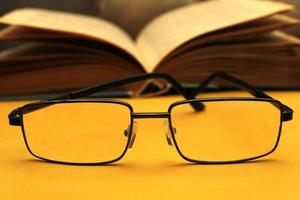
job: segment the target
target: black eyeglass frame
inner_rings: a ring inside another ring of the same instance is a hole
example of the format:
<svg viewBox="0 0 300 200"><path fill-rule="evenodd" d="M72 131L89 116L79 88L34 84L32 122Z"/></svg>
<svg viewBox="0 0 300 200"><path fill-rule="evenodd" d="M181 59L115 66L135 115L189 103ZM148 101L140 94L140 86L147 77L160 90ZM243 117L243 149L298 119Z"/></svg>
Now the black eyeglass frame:
<svg viewBox="0 0 300 200"><path fill-rule="evenodd" d="M156 73L144 74L114 81L104 83L72 92L55 98L33 103L27 104L21 107L14 109L8 116L10 125L17 126L21 126L22 131L25 144L30 154L37 158L47 161L61 164L84 165L95 165L112 163L121 160L129 148L130 142L132 139L132 135L134 119L143 118L167 118L169 122L169 128L173 142L180 156L187 161L202 164L221 164L238 163L256 159L271 154L277 147L279 143L281 132L283 122L292 120L293 116L293 110L279 101L271 97L260 90L239 79L224 72L215 72L202 82L194 92L188 92L173 78L170 75L162 73ZM173 108L179 105L186 104L190 104L196 112L204 110L205 106L201 103L209 101L261 101L270 103L280 110L280 122L279 131L276 143L273 149L265 154L239 160L223 161L208 161L191 159L185 156L181 151L176 141L175 134L172 126L171 113ZM113 103L123 105L129 108L130 112L130 128L127 143L124 151L118 158L103 162L91 163L79 163L51 160L34 154L31 150L28 143L23 122L23 115L27 113L33 112L53 104L70 103L86 103L84 102L93 103ZM186 100L178 101L171 104L166 112L148 112L138 113L134 111L131 105L126 102L118 100L76 100L76 98L85 97L105 89L149 79L153 79L154 78L162 78L171 84ZM221 78L231 82L253 95L254 98L249 97L201 98L195 98L198 93L202 91L207 85L216 78Z"/></svg>
<svg viewBox="0 0 300 200"><path fill-rule="evenodd" d="M117 100L50 100L52 101L42 102L36 102L38 103L24 105L20 110L20 119L23 138L25 142L25 145L30 154L35 157L41 159L45 161L61 164L83 165L92 165L107 164L119 161L125 154L129 148L129 144L132 139L133 126L134 120L132 116L133 110L132 106L128 103L123 101ZM30 112L37 107L39 110L42 105L43 108L46 107L53 105L60 104L65 104L67 103L103 103L116 104L124 106L128 108L130 112L130 121L128 134L126 143L125 148L120 156L111 160L106 161L102 162L84 163L72 162L53 160L48 158L45 158L34 153L31 149L28 140L27 141L25 126L23 122L23 113L27 113L28 109Z"/></svg>
<svg viewBox="0 0 300 200"><path fill-rule="evenodd" d="M203 98L199 99L189 100L178 101L171 104L168 110L168 113L170 113L169 119L169 130L170 130L173 142L177 150L181 157L187 161L195 163L204 164L228 164L239 163L257 159L268 155L275 151L278 146L280 140L282 128L282 123L285 121L283 113L284 107L281 107L281 102L277 101L279 100L264 98L260 98L242 97L244 98L238 97L234 97L228 98L224 97L221 97L217 98ZM172 122L171 115L172 109L178 106L189 103L195 102L196 101L200 101L201 103L210 102L231 101L246 101L267 102L277 106L280 107L280 119L276 141L272 149L269 151L260 155L254 156L252 157L235 160L219 161L212 161L198 160L190 158L184 155L185 154L181 151L179 146L176 140L175 134Z"/></svg>

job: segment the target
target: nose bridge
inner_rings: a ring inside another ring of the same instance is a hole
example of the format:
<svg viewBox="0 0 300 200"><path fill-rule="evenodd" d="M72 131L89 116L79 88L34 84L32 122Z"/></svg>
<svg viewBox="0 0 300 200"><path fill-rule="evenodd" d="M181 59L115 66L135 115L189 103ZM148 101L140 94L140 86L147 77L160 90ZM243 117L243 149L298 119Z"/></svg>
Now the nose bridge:
<svg viewBox="0 0 300 200"><path fill-rule="evenodd" d="M132 117L136 119L140 119L142 118L146 119L151 118L169 118L170 114L169 112L134 112L133 114L132 112Z"/></svg>

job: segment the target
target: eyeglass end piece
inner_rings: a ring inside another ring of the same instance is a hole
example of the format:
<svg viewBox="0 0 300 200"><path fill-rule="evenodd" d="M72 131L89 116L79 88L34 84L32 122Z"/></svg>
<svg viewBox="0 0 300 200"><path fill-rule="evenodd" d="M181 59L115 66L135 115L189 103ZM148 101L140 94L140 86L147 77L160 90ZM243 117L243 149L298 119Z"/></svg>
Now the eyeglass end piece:
<svg viewBox="0 0 300 200"><path fill-rule="evenodd" d="M282 115L282 120L283 122L292 120L293 118L293 110L288 108L288 109L283 110Z"/></svg>
<svg viewBox="0 0 300 200"><path fill-rule="evenodd" d="M11 126L21 126L21 120L20 115L17 109L15 110L14 110L8 115L9 123Z"/></svg>
<svg viewBox="0 0 300 200"><path fill-rule="evenodd" d="M191 106L196 110L194 111L201 111L205 110L205 108L204 104L203 104L199 102L191 102Z"/></svg>

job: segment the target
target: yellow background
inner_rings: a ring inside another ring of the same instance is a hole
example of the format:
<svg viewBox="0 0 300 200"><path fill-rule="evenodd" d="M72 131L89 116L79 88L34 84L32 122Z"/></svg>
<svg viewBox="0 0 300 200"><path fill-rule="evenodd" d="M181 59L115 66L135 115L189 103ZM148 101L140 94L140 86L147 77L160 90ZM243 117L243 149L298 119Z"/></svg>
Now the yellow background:
<svg viewBox="0 0 300 200"><path fill-rule="evenodd" d="M300 199L300 124L298 110L300 110L300 92L270 92L270 94L295 110L294 120L284 123L279 147L271 156L255 161L241 164L219 165L197 165L188 163L179 156L175 148L168 146L165 137L163 119L144 119L138 120L138 126L137 137L133 148L129 150L123 159L115 164L103 166L74 166L53 164L37 160L27 152L21 133L20 127L14 127L8 126L7 114L14 108L28 102L1 102L0 121L0 199L113 199L185 199L189 198L202 199ZM166 111L169 104L174 101L179 100L179 97L161 97L155 98L128 100L133 105L135 112L156 111ZM234 95L242 96L236 93L222 94L222 96ZM213 93L207 96L215 96Z"/></svg>

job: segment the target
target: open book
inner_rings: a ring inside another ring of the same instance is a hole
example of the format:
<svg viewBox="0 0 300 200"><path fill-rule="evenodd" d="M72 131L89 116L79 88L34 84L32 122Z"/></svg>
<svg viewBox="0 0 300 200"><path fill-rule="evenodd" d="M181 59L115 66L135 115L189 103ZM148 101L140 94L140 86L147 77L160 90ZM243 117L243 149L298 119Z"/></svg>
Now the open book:
<svg viewBox="0 0 300 200"><path fill-rule="evenodd" d="M98 18L75 14L32 8L19 9L11 12L1 17L0 22L7 25L0 33L0 41L23 41L18 45L0 53L0 95L31 94L66 91L117 78L141 73L158 72L167 72L183 83L198 83L209 73L222 70L236 75L257 86L280 87L300 85L300 40L278 30L285 27L297 25L299 21L284 14L294 9L291 5L276 2L255 0L213 0L197 3L170 11L158 17L147 24L135 39L130 38L128 34L112 23Z"/></svg>

